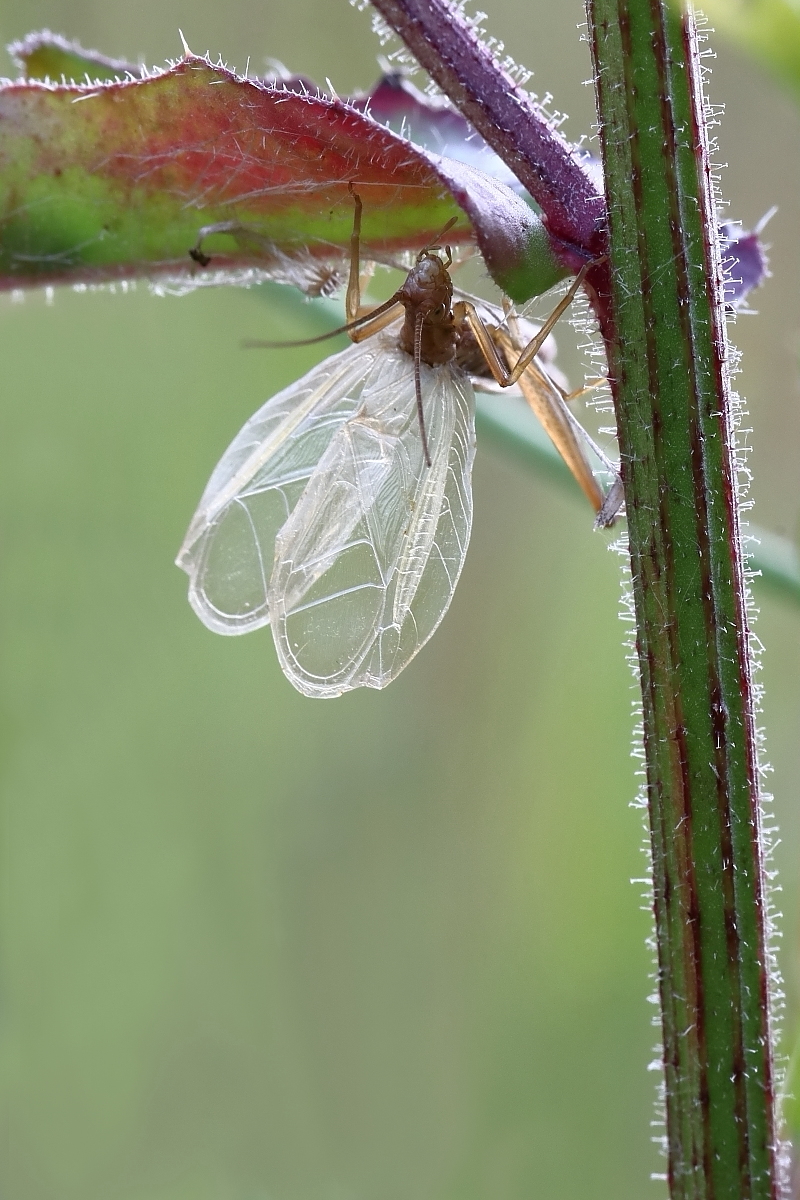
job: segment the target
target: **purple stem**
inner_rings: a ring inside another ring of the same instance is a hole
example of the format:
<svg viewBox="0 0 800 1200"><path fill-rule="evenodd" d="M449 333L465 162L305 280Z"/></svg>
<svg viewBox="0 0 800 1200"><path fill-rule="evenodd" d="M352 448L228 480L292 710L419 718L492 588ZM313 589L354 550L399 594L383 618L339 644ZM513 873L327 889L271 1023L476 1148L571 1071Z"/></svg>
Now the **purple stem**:
<svg viewBox="0 0 800 1200"><path fill-rule="evenodd" d="M541 208L546 225L553 237L584 254L595 255L602 252L606 205L570 144L553 126L541 106L502 69L457 6L446 0L371 0L374 6L444 93L510 167Z"/></svg>

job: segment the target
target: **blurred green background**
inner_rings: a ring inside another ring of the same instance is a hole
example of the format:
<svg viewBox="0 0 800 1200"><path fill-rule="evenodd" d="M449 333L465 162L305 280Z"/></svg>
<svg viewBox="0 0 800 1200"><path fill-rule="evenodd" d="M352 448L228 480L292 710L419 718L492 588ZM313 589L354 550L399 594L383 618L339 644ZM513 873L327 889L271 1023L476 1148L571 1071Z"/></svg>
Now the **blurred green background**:
<svg viewBox="0 0 800 1200"><path fill-rule="evenodd" d="M268 396L326 354L326 346L260 356L239 351L241 337L296 337L299 305L228 289L158 299L137 290L0 299L3 386L0 486L2 509L2 971L0 981L1 1194L9 1200L515 1200L530 1197L662 1197L661 1163L651 1143L654 1089L647 914L640 909L643 831L630 752L634 690L622 647L619 562L580 504L484 448L475 472L476 521L468 563L449 615L431 644L387 691L313 702L297 695L278 671L269 631L232 640L207 633L185 603L186 579L171 563L210 469L242 422ZM798 259L800 116L792 101L741 55L718 43L711 98L728 103L719 151L732 215L751 225L775 202L781 209L769 228L775 276L754 299L761 316L740 318L733 335L745 353L741 384L753 414L756 517L765 527L794 536L798 519ZM379 48L366 17L341 0L293 0L292 4L163 0L6 0L0 19L3 42L45 25L113 55L156 62L179 52L179 25L192 46L257 72L267 55L345 92L373 82ZM764 642L765 722L779 817L788 1046L798 1011L800 611L763 592L757 632ZM579 1L487 0L490 29L572 116L566 131L576 138L594 119Z"/></svg>

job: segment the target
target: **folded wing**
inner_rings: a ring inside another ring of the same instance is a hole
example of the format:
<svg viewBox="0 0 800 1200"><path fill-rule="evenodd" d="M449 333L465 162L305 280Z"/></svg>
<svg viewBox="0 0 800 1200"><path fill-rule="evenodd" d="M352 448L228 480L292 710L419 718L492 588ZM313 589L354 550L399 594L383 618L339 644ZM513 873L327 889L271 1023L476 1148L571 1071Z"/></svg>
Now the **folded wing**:
<svg viewBox="0 0 800 1200"><path fill-rule="evenodd" d="M471 528L471 473L474 454L474 395L467 377L449 366L422 367L423 405L432 464L425 466L417 420L412 359L404 352L385 343L379 367L365 382L358 411L338 427L291 513L276 538L274 567L267 594L276 647L284 672L298 689L309 696L330 697L359 686L383 688L398 674L433 633L447 610L464 561Z"/></svg>
<svg viewBox="0 0 800 1200"><path fill-rule="evenodd" d="M328 358L296 383L275 395L247 422L226 451L209 480L176 561L190 577L189 600L201 620L216 633L231 634L246 633L269 622L268 587L273 565L276 534L287 520L335 433L360 409L363 388L379 369L383 348L376 337Z"/></svg>

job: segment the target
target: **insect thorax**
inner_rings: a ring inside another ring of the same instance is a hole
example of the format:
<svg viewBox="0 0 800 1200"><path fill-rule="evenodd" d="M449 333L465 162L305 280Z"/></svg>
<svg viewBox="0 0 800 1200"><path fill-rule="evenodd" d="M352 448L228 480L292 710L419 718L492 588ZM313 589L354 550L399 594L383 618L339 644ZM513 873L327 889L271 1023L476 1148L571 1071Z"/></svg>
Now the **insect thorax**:
<svg viewBox="0 0 800 1200"><path fill-rule="evenodd" d="M452 310L452 283L446 266L437 255L424 251L398 293L398 298L405 308L405 319L399 338L400 347L413 356L415 332L418 320L422 318L420 357L422 361L431 366L447 363L455 357L458 333Z"/></svg>

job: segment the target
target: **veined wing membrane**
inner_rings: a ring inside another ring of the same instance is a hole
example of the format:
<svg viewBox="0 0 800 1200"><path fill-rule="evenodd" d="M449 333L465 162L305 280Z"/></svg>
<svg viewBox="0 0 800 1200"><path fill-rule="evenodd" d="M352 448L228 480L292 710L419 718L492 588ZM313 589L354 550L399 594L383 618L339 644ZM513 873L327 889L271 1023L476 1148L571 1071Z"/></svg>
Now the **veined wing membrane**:
<svg viewBox="0 0 800 1200"><path fill-rule="evenodd" d="M177 563L190 577L189 601L203 622L215 632L227 634L246 633L269 622L268 585L273 566L275 537L288 518L335 433L360 409L363 391L375 373L379 375L385 349L382 338L352 346L318 365L299 381L278 393L250 418L228 448L210 478L178 556Z"/></svg>
<svg viewBox="0 0 800 1200"><path fill-rule="evenodd" d="M455 363L461 349L464 364L479 352L498 386L509 386L526 370L546 334L576 293L594 262L586 263L541 330L506 369L496 350L501 331L489 330L469 299L453 304L450 250L441 258L434 244L421 249L404 283L386 303L361 316L359 274L362 201L351 182L354 214L346 308L352 319L345 328L357 342L269 401L243 428L212 475L177 560L190 577L190 602L206 625L219 633L242 633L270 623L281 667L292 684L309 697L332 697L359 686L385 688L429 639L447 611L464 562L472 521L471 472L475 449L473 387ZM402 324L383 326L401 306L405 314Z"/></svg>
<svg viewBox="0 0 800 1200"><path fill-rule="evenodd" d="M467 378L449 366L421 367L423 406L433 465L425 466L416 412L412 358L394 346L383 350L381 367L364 387L360 411L336 432L289 519L278 534L269 600L274 639L281 665L295 686L309 696L331 697L358 686L385 687L433 634L449 605L465 557L471 526L471 472L474 455L474 396Z"/></svg>

